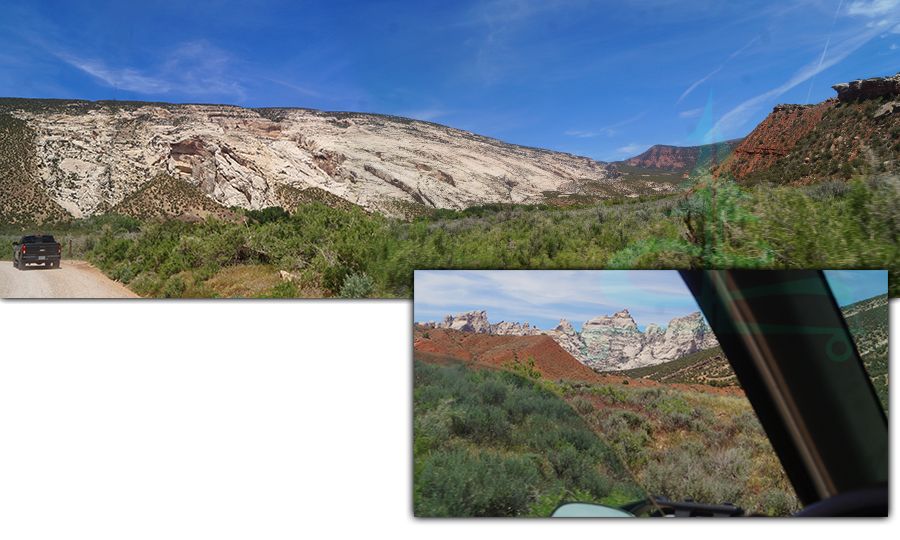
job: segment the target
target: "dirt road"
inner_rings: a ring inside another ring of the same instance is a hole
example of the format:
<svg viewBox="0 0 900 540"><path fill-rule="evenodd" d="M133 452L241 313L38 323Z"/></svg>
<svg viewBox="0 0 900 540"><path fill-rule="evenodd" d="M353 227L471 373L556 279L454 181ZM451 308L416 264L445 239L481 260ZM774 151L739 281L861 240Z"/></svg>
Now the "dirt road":
<svg viewBox="0 0 900 540"><path fill-rule="evenodd" d="M140 298L122 284L108 279L102 272L85 261L71 260L63 260L59 269L50 269L39 266L29 265L25 271L21 271L14 267L11 261L0 261L0 298Z"/></svg>

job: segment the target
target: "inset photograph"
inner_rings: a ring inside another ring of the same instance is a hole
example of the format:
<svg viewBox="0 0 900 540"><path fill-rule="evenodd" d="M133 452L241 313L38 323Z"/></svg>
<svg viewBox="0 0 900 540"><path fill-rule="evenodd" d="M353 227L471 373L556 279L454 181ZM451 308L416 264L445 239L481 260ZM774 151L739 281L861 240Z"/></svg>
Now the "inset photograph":
<svg viewBox="0 0 900 540"><path fill-rule="evenodd" d="M606 271L415 271L413 343L414 459L413 513L418 517L537 516L887 516L888 305L886 271Z"/></svg>

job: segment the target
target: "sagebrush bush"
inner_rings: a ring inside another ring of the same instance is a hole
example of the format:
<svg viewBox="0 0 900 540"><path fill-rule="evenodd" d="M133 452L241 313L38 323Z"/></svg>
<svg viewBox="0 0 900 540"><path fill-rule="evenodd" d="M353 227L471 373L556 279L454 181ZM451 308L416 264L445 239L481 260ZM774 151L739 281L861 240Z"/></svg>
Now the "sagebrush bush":
<svg viewBox="0 0 900 540"><path fill-rule="evenodd" d="M447 450L433 452L425 458L417 479L415 490L415 516L428 516L478 517L483 516L517 516L528 512L542 478L541 472L531 458L508 455L503 456L491 451L470 452L463 448L455 447Z"/></svg>
<svg viewBox="0 0 900 540"><path fill-rule="evenodd" d="M188 286L181 277L176 275L168 279L159 296L166 298L180 298Z"/></svg>
<svg viewBox="0 0 900 540"><path fill-rule="evenodd" d="M583 398L579 396L574 399L572 403L578 412L582 414L588 414L592 412L594 408L592 402L588 399Z"/></svg>
<svg viewBox="0 0 900 540"><path fill-rule="evenodd" d="M362 274L353 274L346 278L341 286L339 296L342 298L367 298L371 296L374 291L375 284L373 278L364 273Z"/></svg>

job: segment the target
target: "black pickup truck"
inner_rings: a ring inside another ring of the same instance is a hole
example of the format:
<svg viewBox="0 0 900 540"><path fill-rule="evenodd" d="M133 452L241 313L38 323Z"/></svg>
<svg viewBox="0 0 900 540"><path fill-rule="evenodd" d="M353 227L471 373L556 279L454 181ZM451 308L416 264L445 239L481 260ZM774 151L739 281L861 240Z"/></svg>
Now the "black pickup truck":
<svg viewBox="0 0 900 540"><path fill-rule="evenodd" d="M45 235L38 234L23 236L19 242L12 242L15 247L13 265L20 270L25 270L27 264L31 263L36 264L42 264L46 267L55 268L59 268L61 257L61 244L55 241L52 235Z"/></svg>

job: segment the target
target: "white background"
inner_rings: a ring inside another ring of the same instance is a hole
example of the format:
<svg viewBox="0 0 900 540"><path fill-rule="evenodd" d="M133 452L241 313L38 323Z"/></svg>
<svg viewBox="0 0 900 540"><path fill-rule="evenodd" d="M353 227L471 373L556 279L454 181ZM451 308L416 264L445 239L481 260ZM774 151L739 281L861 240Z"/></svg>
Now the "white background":
<svg viewBox="0 0 900 540"><path fill-rule="evenodd" d="M670 519L623 523L582 520L466 520L412 519L411 301L327 301L0 300L3 346L0 352L0 539L220 539L343 538L347 537L426 538L495 537L540 538L561 533L601 539L634 533L636 525L646 533L696 537L696 520L672 528ZM812 526L830 537L890 526L895 520L819 520ZM761 528L798 526L785 520L747 520L727 526L729 536L759 539ZM892 337L897 335L899 301L890 301ZM896 366L896 345L891 351L891 365Z"/></svg>

